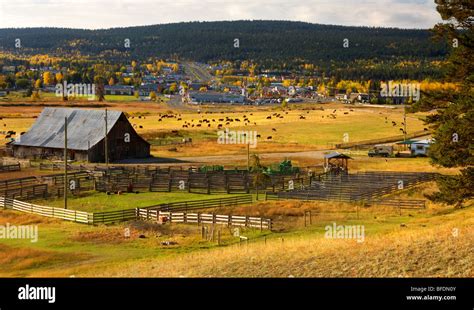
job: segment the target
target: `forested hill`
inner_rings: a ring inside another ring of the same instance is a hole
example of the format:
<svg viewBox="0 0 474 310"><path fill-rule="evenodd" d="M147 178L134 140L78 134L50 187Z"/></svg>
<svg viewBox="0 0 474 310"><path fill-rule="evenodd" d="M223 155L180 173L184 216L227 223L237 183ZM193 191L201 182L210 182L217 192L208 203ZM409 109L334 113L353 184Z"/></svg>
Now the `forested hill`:
<svg viewBox="0 0 474 310"><path fill-rule="evenodd" d="M21 38L22 53L35 54L39 53L64 54L79 51L84 55L117 57L121 55L138 59L153 57L169 58L174 57L199 61L251 59L261 63L266 61L291 62L298 58L315 63L334 61L350 61L360 59L390 59L427 60L442 57L447 53L444 45L432 43L429 30L409 30L386 28L351 27L283 21L233 21L231 22L195 22L95 30L52 28L0 29L0 48L9 51L15 50L15 39ZM128 50L124 46L124 39L130 39L131 46ZM234 48L234 41L237 37L240 41L240 48ZM349 48L343 48L344 39L349 39Z"/></svg>

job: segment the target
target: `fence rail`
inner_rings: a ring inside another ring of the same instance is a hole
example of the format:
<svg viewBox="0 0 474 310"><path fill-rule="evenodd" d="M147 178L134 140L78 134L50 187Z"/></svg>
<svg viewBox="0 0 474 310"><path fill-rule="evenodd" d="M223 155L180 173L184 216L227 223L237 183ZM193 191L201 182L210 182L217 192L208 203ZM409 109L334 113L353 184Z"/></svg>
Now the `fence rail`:
<svg viewBox="0 0 474 310"><path fill-rule="evenodd" d="M339 197L328 196L324 197L317 196L313 196L306 194L295 195L283 196L276 193L265 193L265 200L282 200L286 199L303 200L315 200L326 201L335 200L343 202L353 203L357 203L364 202L367 206L376 205L387 206L391 206L403 209L426 209L426 200L404 199L371 199L365 200L355 199L351 199L347 197L341 197L341 199L335 199Z"/></svg>
<svg viewBox="0 0 474 310"><path fill-rule="evenodd" d="M221 207L234 206L246 204L250 204L254 201L252 195L239 195L239 196L211 199L191 201L180 202L160 204L139 209L156 209L162 211L183 211L203 209L216 208Z"/></svg>
<svg viewBox="0 0 474 310"><path fill-rule="evenodd" d="M144 209L136 208L136 218L143 220L153 220L159 222L163 222L164 218L171 223L206 224L213 224L231 226L236 226L265 229L271 230L272 226L272 222L271 219L266 219L258 217L227 215L222 215L199 213L175 212L167 212L151 209Z"/></svg>
<svg viewBox="0 0 474 310"><path fill-rule="evenodd" d="M21 169L20 163L16 163L18 164L1 165L0 166L0 172L20 171Z"/></svg>
<svg viewBox="0 0 474 310"><path fill-rule="evenodd" d="M87 212L57 208L37 205L25 202L10 198L0 197L0 206L6 209L10 209L28 213L30 213L48 217L57 218L65 220L88 224L92 224L92 213L87 213Z"/></svg>
<svg viewBox="0 0 474 310"><path fill-rule="evenodd" d="M67 209L36 205L7 197L0 197L0 207L34 214L62 219L82 223L94 225L95 224L108 224L125 221L133 220L137 218L136 209L127 209L114 211L96 212L92 213ZM252 195L242 195L233 197L212 199L197 201L189 201L161 204L148 207L140 208L142 210L149 210L153 212L187 211L221 207L233 206L245 204L250 204L253 202Z"/></svg>

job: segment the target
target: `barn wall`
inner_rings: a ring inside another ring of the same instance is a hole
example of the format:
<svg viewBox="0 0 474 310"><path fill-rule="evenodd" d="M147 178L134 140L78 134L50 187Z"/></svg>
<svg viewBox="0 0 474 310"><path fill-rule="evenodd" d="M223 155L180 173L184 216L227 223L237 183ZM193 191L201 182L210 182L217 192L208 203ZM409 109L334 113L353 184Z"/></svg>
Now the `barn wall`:
<svg viewBox="0 0 474 310"><path fill-rule="evenodd" d="M64 159L64 149L48 148L35 147L23 146L17 146L13 145L13 156L18 158L41 159L45 158L50 159ZM87 161L87 151L68 150L68 159L71 159L81 161Z"/></svg>
<svg viewBox="0 0 474 310"><path fill-rule="evenodd" d="M138 135L132 126L123 114L120 118L109 132L108 137L108 143L109 161L131 158L143 158L150 157L150 145L142 138ZM98 143L90 148L89 157L91 162L105 162L104 138ZM125 135L127 132L130 136L130 142L125 142Z"/></svg>

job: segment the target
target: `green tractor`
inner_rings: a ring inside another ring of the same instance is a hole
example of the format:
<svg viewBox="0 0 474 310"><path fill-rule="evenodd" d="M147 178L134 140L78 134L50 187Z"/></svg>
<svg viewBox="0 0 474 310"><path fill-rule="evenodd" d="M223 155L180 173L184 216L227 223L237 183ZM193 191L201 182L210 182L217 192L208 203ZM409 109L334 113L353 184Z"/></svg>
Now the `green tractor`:
<svg viewBox="0 0 474 310"><path fill-rule="evenodd" d="M202 166L198 168L198 171L202 173L212 172L223 171L224 171L224 166L218 165L214 165L210 166Z"/></svg>
<svg viewBox="0 0 474 310"><path fill-rule="evenodd" d="M291 160L286 159L277 165L271 165L273 166L267 168L265 173L269 175L293 175L299 173L300 173L300 169L297 167L293 167L291 161Z"/></svg>

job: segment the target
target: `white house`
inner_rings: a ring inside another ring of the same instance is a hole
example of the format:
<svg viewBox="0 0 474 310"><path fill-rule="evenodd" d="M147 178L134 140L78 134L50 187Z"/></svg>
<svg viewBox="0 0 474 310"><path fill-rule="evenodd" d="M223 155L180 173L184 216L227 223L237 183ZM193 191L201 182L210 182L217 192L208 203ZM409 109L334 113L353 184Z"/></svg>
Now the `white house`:
<svg viewBox="0 0 474 310"><path fill-rule="evenodd" d="M426 139L424 140L414 141L410 146L412 156L427 156L429 147L432 143L432 139Z"/></svg>

